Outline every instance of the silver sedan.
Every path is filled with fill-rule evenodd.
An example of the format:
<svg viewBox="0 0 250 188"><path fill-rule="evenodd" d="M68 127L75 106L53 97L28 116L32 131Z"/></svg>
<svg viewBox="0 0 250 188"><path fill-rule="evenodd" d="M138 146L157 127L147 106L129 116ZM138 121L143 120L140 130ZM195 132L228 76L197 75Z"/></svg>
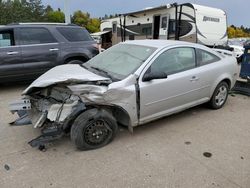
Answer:
<svg viewBox="0 0 250 188"><path fill-rule="evenodd" d="M116 45L95 57L82 65L64 65L53 68L36 80L23 92L24 99L11 105L11 110L21 114L22 124L26 117L26 123L30 121L36 128L42 128L42 135L29 143L34 147L42 147L48 142L58 138L65 134L70 133L71 137L77 148L82 150L95 149L103 146L112 141L116 134L118 124L126 125L132 133L134 127L181 111L203 103L208 103L212 109L222 108L227 99L229 90L234 86L238 73L237 61L233 56L221 54L204 46L187 42L160 40L141 40L139 41L130 41ZM19 118L15 123L20 124Z"/></svg>

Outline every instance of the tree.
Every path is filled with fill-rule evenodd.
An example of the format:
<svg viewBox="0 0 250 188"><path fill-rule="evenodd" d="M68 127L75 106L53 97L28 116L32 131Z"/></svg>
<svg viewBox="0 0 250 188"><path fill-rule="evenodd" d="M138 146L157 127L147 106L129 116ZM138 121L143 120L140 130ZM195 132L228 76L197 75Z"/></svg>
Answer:
<svg viewBox="0 0 250 188"><path fill-rule="evenodd" d="M44 21L45 10L44 5L43 5L41 0L29 0L28 2L28 6L30 10L32 17L31 16L30 20L36 22Z"/></svg>
<svg viewBox="0 0 250 188"><path fill-rule="evenodd" d="M45 7L45 14L49 14L47 13L54 11L52 7L50 5L47 5L46 9Z"/></svg>
<svg viewBox="0 0 250 188"><path fill-rule="evenodd" d="M231 26L229 27L228 28L228 37L230 38L234 38L235 36L235 28Z"/></svg>
<svg viewBox="0 0 250 188"><path fill-rule="evenodd" d="M75 12L74 13L72 19L72 23L76 24L83 27L86 27L88 23L90 18L89 16L90 15L79 10Z"/></svg>
<svg viewBox="0 0 250 188"><path fill-rule="evenodd" d="M63 12L59 11L51 11L46 15L48 16L46 16L48 20L46 21L50 22L63 23L65 22L65 16Z"/></svg>
<svg viewBox="0 0 250 188"><path fill-rule="evenodd" d="M30 1L24 0L18 0L10 1L12 0L3 1L1 0L0 5L0 24L6 24L16 22L39 22L44 21L44 17L45 11L44 7L42 4L41 0L28 0Z"/></svg>
<svg viewBox="0 0 250 188"><path fill-rule="evenodd" d="M249 33L248 28L246 28L243 26L239 27L241 28L235 27L234 25L230 25L232 26L228 27L228 37L231 38L246 37L250 37L250 31Z"/></svg>
<svg viewBox="0 0 250 188"><path fill-rule="evenodd" d="M92 33L100 31L100 20L96 18L92 18L94 19L90 19L86 27L87 30Z"/></svg>
<svg viewBox="0 0 250 188"><path fill-rule="evenodd" d="M86 28L89 32L93 33L94 32L98 32L100 27L100 20L97 18L90 18L90 14L89 13L85 13L79 10L77 11L73 14L72 20L72 24L73 23Z"/></svg>

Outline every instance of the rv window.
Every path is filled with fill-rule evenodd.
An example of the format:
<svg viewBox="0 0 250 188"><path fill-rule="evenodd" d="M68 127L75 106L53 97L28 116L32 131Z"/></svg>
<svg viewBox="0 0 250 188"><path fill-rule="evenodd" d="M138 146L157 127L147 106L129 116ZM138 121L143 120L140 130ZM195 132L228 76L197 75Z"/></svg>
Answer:
<svg viewBox="0 0 250 188"><path fill-rule="evenodd" d="M115 23L113 23L112 29L113 33L116 33L117 29L117 24Z"/></svg>
<svg viewBox="0 0 250 188"><path fill-rule="evenodd" d="M167 28L167 23L168 25L167 21L168 21L167 17L162 17L161 29L162 28Z"/></svg>
<svg viewBox="0 0 250 188"><path fill-rule="evenodd" d="M180 36L183 36L189 33L192 29L192 24L185 20L181 20L180 27Z"/></svg>
<svg viewBox="0 0 250 188"><path fill-rule="evenodd" d="M146 28L142 28L142 33L147 36L151 36L152 34L152 27L144 27Z"/></svg>
<svg viewBox="0 0 250 188"><path fill-rule="evenodd" d="M206 51L200 49L196 49L197 55L197 59L198 63L200 66L209 64L215 62L219 61L220 59L220 58L213 54Z"/></svg>
<svg viewBox="0 0 250 188"><path fill-rule="evenodd" d="M191 31L193 27L192 24L185 20L181 20L180 25L180 36L183 36L187 34ZM175 20L170 20L169 25L169 32L170 36L171 34L175 34L176 23Z"/></svg>
<svg viewBox="0 0 250 188"><path fill-rule="evenodd" d="M175 29L176 25L175 27L175 21L174 20L170 20L169 25L169 34L175 34Z"/></svg>

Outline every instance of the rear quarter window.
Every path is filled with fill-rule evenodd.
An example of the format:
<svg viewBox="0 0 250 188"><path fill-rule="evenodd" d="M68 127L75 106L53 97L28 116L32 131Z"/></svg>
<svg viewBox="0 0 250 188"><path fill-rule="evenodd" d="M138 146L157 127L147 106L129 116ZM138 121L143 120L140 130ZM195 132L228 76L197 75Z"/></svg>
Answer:
<svg viewBox="0 0 250 188"><path fill-rule="evenodd" d="M197 60L199 65L201 66L216 62L220 60L221 59L217 56L207 51L199 49L196 49Z"/></svg>
<svg viewBox="0 0 250 188"><path fill-rule="evenodd" d="M71 42L88 41L93 41L93 40L89 33L86 29L80 28L74 28L70 27L72 28L61 27L57 27L57 29L67 40Z"/></svg>

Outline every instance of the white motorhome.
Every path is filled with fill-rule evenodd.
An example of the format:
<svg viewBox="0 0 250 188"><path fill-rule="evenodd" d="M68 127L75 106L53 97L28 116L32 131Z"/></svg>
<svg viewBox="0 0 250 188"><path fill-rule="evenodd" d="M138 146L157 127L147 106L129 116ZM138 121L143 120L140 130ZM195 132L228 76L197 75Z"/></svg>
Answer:
<svg viewBox="0 0 250 188"><path fill-rule="evenodd" d="M153 8L147 8L143 10L119 15L120 16L114 18L103 20L101 24L101 32L106 33L111 32L111 40L113 45L125 40L148 39L165 39L186 41L203 44L210 47L215 46L226 45L228 39L227 34L227 21L226 14L223 10L215 8L188 3L178 5L175 2L174 4L170 4ZM105 44L105 41L101 42Z"/></svg>

